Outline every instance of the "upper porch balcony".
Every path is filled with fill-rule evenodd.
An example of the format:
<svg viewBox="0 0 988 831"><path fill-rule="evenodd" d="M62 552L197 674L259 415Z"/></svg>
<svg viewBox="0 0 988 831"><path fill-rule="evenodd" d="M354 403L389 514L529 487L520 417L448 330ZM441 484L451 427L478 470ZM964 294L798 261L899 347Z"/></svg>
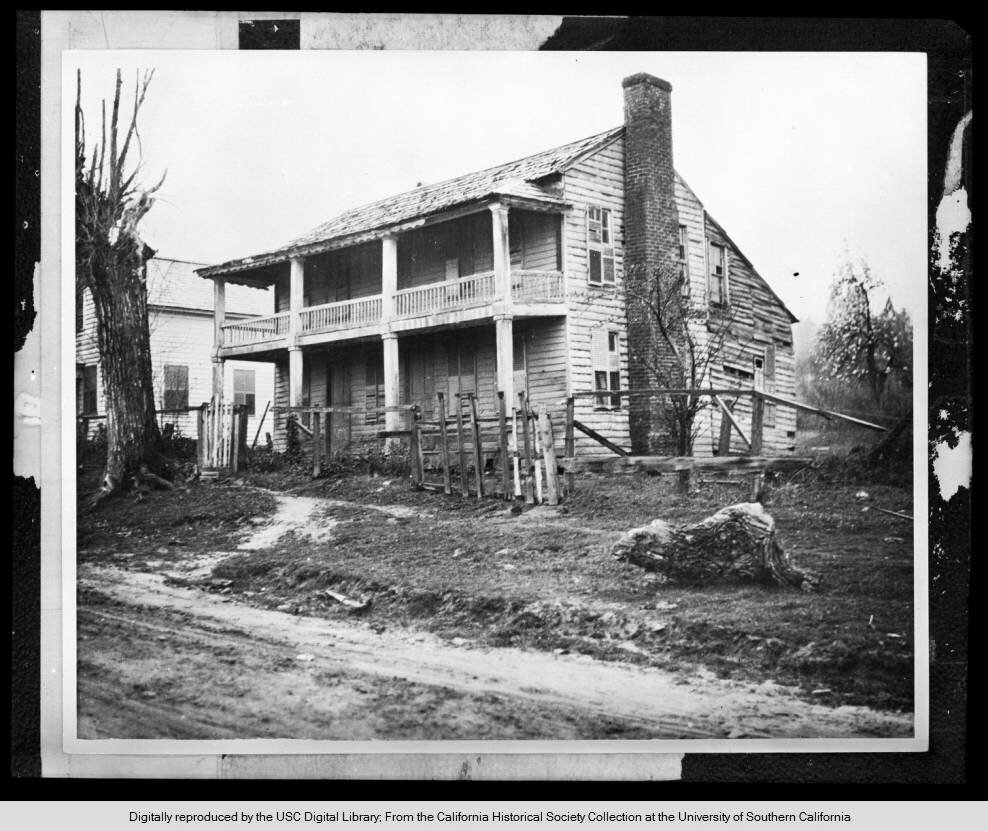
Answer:
<svg viewBox="0 0 988 831"><path fill-rule="evenodd" d="M253 355L323 343L451 326L498 317L529 317L564 314L565 282L562 267L562 214L550 212L508 208L495 205L453 218L365 242L298 257L257 270L249 278L274 287L272 314L233 322L223 316L223 280L238 280L234 275L217 278L217 357L224 358Z"/></svg>
<svg viewBox="0 0 988 831"><path fill-rule="evenodd" d="M376 332L383 324L390 323L392 329L399 331L492 316L496 295L495 272L487 271L451 280L398 290L391 295L393 313L385 318L384 297L380 294L304 307L300 310L297 332L300 339L309 340L309 336L329 335L315 340L336 340ZM512 270L510 293L512 309L516 316L530 316L534 314L559 313L558 305L564 302L564 281L562 271ZM239 348L262 345L278 349L290 337L291 311L251 318L223 325L221 347L225 354Z"/></svg>

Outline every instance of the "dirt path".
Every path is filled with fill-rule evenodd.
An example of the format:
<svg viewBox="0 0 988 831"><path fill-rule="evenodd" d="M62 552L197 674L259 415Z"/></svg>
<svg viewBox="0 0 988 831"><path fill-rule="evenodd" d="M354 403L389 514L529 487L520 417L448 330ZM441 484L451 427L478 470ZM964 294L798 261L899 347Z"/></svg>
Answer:
<svg viewBox="0 0 988 831"><path fill-rule="evenodd" d="M89 601L80 604L80 736L115 736L353 738L664 738L908 736L912 728L910 717L855 707L830 708L798 700L787 689L768 683L756 685L720 680L708 672L686 677L654 669L593 660L589 657L451 645L426 633L390 629L379 633L358 623L345 624L240 605L198 589L167 585L163 575L134 572L111 566L86 565L80 572L80 588ZM305 508L294 506L294 518L305 516ZM284 529L286 513L275 521Z"/></svg>

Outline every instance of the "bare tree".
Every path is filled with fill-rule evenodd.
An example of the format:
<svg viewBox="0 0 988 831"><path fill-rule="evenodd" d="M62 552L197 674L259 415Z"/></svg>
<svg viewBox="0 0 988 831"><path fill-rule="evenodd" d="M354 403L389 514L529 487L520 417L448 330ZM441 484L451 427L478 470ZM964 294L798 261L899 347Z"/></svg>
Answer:
<svg viewBox="0 0 988 831"><path fill-rule="evenodd" d="M651 383L658 388L696 390L710 385L711 368L724 360L735 321L736 309L730 306L715 307L692 301L682 275L655 274L649 282L628 282L625 288L629 313L638 315L649 323L656 337L650 348L640 349L635 357L646 367ZM661 422L676 454L684 456L692 455L695 440L700 430L698 419L700 413L712 405L708 397L692 392L662 396L658 403ZM744 347L734 344L739 353Z"/></svg>
<svg viewBox="0 0 988 831"><path fill-rule="evenodd" d="M141 239L137 226L154 204L153 194L163 185L164 174L155 186L146 189L139 184L140 161L128 171L128 155L135 139L139 147L138 116L153 75L153 70L135 80L132 115L120 142L121 73L118 68L109 124L103 100L100 138L87 158L81 72L77 73L77 99L75 111L76 251L76 280L91 293L96 314L98 343L107 413L107 457L102 486L89 503L92 508L113 493L145 480L166 488L171 484L152 470L163 472L167 462L158 454L159 436L153 395L146 287L146 261L155 253Z"/></svg>

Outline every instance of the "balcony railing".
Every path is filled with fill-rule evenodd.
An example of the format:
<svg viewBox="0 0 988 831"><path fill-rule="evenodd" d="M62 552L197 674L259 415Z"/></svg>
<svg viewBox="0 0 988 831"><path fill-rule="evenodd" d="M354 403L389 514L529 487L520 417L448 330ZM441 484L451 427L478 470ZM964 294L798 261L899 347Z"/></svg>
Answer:
<svg viewBox="0 0 988 831"><path fill-rule="evenodd" d="M382 296L376 295L345 301L330 303L303 309L301 313L301 332L306 333L324 332L375 325L381 321L382 313Z"/></svg>
<svg viewBox="0 0 988 831"><path fill-rule="evenodd" d="M512 300L516 302L561 302L565 299L563 273L556 271L513 270L512 274L511 291Z"/></svg>
<svg viewBox="0 0 988 831"><path fill-rule="evenodd" d="M395 318L407 318L468 309L493 303L495 298L495 272L483 272L457 279L399 290L394 295ZM381 294L367 297L303 308L300 314L300 333L307 334L339 331L374 326L383 322L383 306ZM560 271L513 270L511 276L511 298L515 303L558 303L564 300L564 277ZM239 346L286 338L289 333L289 311L277 314L230 323L224 326L224 346Z"/></svg>
<svg viewBox="0 0 988 831"><path fill-rule="evenodd" d="M412 288L399 290L395 295L395 314L399 317L417 316L462 309L489 303L494 299L494 272L484 272L454 280Z"/></svg>
<svg viewBox="0 0 988 831"><path fill-rule="evenodd" d="M289 327L289 312L285 312L265 317L253 318L224 325L223 329L224 337L223 346L233 346L260 342L286 337Z"/></svg>

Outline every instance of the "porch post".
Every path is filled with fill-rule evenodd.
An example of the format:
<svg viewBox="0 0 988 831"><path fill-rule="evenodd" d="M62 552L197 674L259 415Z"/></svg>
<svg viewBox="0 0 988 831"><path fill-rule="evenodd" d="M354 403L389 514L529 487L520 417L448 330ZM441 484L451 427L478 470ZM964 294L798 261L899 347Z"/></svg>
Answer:
<svg viewBox="0 0 988 831"><path fill-rule="evenodd" d="M382 335L383 347L384 391L385 408L397 408L399 401L399 373L398 340L396 333L387 332ZM402 429L402 423L401 414L395 409L388 409L385 414L385 430L394 431ZM397 443L393 439L389 439L384 446L390 447Z"/></svg>
<svg viewBox="0 0 988 831"><path fill-rule="evenodd" d="M214 281L214 339L212 395L218 400L222 399L224 387L224 372L225 362L220 356L220 351L223 345L223 328L225 321L225 280L217 277Z"/></svg>
<svg viewBox="0 0 988 831"><path fill-rule="evenodd" d="M394 317L395 309L395 293L397 289L397 235L387 235L382 238L382 278L381 282L382 302L382 322L386 323Z"/></svg>
<svg viewBox="0 0 988 831"><path fill-rule="evenodd" d="M513 407L515 399L513 385L513 320L511 314L494 314L496 334L497 366L497 389L504 393L506 403L509 408Z"/></svg>
<svg viewBox="0 0 988 831"><path fill-rule="evenodd" d="M213 359L213 374L212 395L218 400L222 399L224 394L224 377L225 361L217 355Z"/></svg>
<svg viewBox="0 0 988 831"><path fill-rule="evenodd" d="M288 348L289 358L289 407L301 407L303 402L303 358L301 348L293 344Z"/></svg>
<svg viewBox="0 0 988 831"><path fill-rule="evenodd" d="M303 307L304 281L304 261L301 257L291 258L289 302L289 346L296 346L298 337L301 332L301 311Z"/></svg>
<svg viewBox="0 0 988 831"><path fill-rule="evenodd" d="M491 205L493 236L493 253L495 292L495 303L501 303L506 309L511 303L511 268L508 217L508 208L502 204L496 203Z"/></svg>
<svg viewBox="0 0 988 831"><path fill-rule="evenodd" d="M214 278L214 346L218 349L223 346L223 327L225 323L225 281L221 278Z"/></svg>

